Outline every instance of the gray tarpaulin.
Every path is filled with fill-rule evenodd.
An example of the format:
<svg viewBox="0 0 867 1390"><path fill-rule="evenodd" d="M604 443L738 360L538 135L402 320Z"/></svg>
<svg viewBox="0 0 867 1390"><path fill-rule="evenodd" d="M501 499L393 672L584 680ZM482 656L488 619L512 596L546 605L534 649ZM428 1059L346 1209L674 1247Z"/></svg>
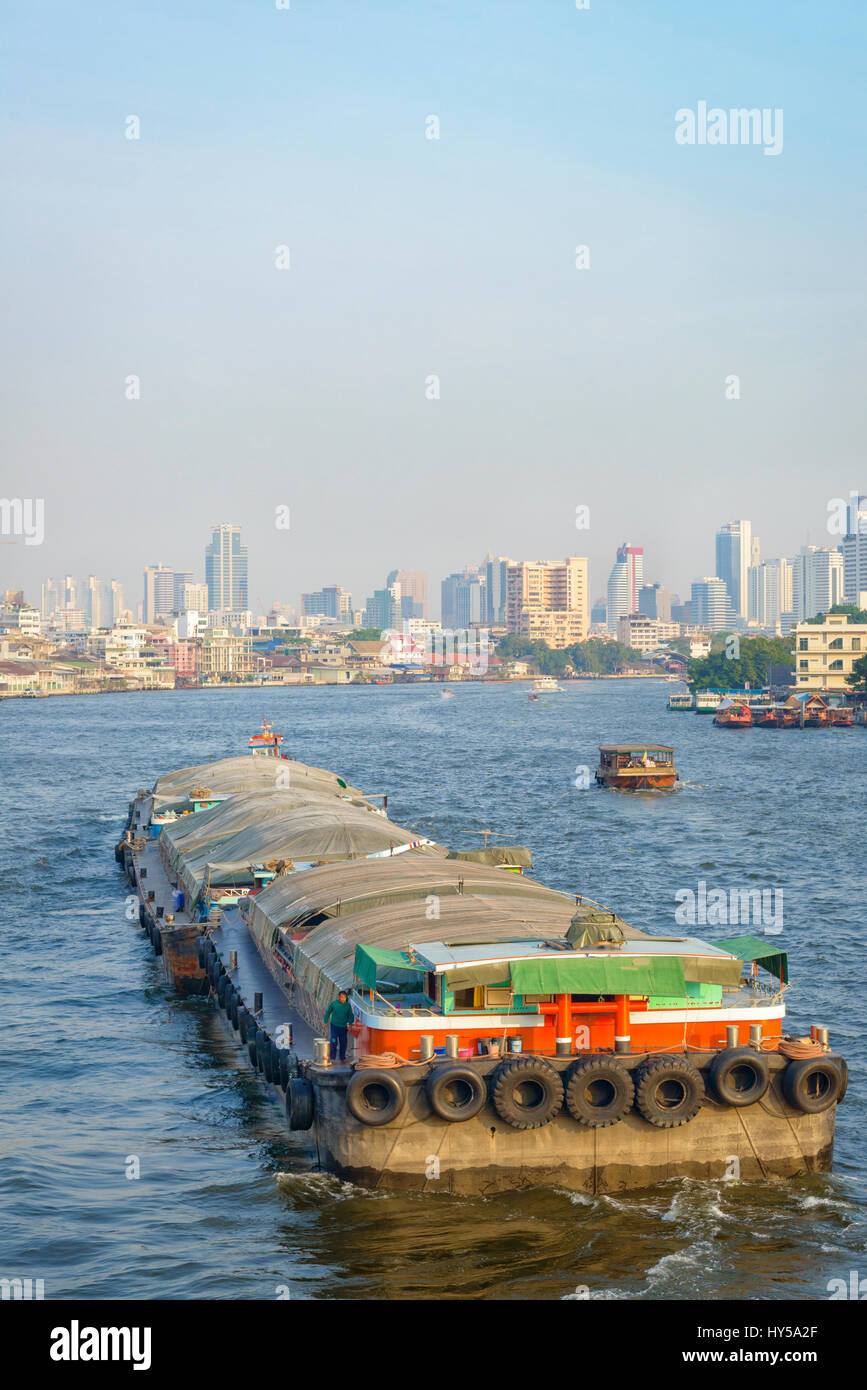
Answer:
<svg viewBox="0 0 867 1390"><path fill-rule="evenodd" d="M198 787L220 795L271 789L279 785L303 791L323 792L353 799L363 798L363 792L351 786L341 787L337 774L288 759L249 754L192 766L166 774L158 779L154 788L155 809L177 802ZM277 776L285 780L278 784Z"/></svg>

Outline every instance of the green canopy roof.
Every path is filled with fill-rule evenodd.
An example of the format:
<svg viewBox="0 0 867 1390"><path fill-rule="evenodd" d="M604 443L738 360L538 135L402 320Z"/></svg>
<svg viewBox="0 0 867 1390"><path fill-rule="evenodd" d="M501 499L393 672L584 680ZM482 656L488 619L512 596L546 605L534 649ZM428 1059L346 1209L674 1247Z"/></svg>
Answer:
<svg viewBox="0 0 867 1390"><path fill-rule="evenodd" d="M413 962L408 953L358 944L356 948L354 962L354 973L366 988L375 989L378 983L394 983L394 975L397 971L398 982L408 972L419 973L424 970L423 964L417 960Z"/></svg>
<svg viewBox="0 0 867 1390"><path fill-rule="evenodd" d="M512 960L510 967L513 989L516 994L557 993L654 995L665 996L682 996L686 993L682 958L669 956L651 957L637 957L613 953L609 956L565 956L533 960Z"/></svg>
<svg viewBox="0 0 867 1390"><path fill-rule="evenodd" d="M758 962L784 984L788 982L788 972L787 953L773 946L767 941L751 935L745 935L715 942L718 947L729 952L743 962Z"/></svg>

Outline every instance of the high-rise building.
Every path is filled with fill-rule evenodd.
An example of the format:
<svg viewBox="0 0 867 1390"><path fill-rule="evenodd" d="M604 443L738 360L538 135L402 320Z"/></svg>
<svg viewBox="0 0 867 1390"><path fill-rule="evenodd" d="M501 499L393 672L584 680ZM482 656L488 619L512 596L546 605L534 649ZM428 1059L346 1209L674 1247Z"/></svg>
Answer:
<svg viewBox="0 0 867 1390"><path fill-rule="evenodd" d="M725 583L734 612L745 619L749 617L748 584L747 574L749 567L758 565L760 558L759 539L752 536L751 522L746 519L723 524L716 536L716 574Z"/></svg>
<svg viewBox="0 0 867 1390"><path fill-rule="evenodd" d="M659 583L651 585L645 585L639 590L637 611L642 614L659 622L671 623L672 594Z"/></svg>
<svg viewBox="0 0 867 1390"><path fill-rule="evenodd" d="M634 547L627 541L618 548L615 562L608 581L607 592L607 622L610 630L615 632L617 621L623 616L639 611L639 592L644 582L643 561L643 547Z"/></svg>
<svg viewBox="0 0 867 1390"><path fill-rule="evenodd" d="M399 628L402 620L400 603L401 597L400 584L394 584L387 588L376 591L367 600L364 612L364 627L381 630Z"/></svg>
<svg viewBox="0 0 867 1390"><path fill-rule="evenodd" d="M389 589L396 584L400 584L401 596L401 609L402 617L409 620L416 618L423 619L427 617L428 574L422 571L394 570L386 578L386 585Z"/></svg>
<svg viewBox="0 0 867 1390"><path fill-rule="evenodd" d="M486 597L485 621L492 627L503 627L506 623L508 568L512 561L507 557L493 555L489 553L484 560L484 570Z"/></svg>
<svg viewBox="0 0 867 1390"><path fill-rule="evenodd" d="M60 593L58 585L50 577L43 580L41 587L41 613L43 618L50 619L60 606Z"/></svg>
<svg viewBox="0 0 867 1390"><path fill-rule="evenodd" d="M867 590L867 495L853 494L847 512L847 533L842 542L843 565L844 569L843 585L846 602L861 606L861 597Z"/></svg>
<svg viewBox="0 0 867 1390"><path fill-rule="evenodd" d="M205 550L205 577L208 589L208 606L211 611L229 610L234 611L246 610L248 606L248 550L241 543L241 528L228 523L212 527L212 537Z"/></svg>
<svg viewBox="0 0 867 1390"><path fill-rule="evenodd" d="M161 564L146 567L143 576L143 601L142 616L145 624L158 622L161 618L170 617L175 609L175 574L173 570Z"/></svg>
<svg viewBox="0 0 867 1390"><path fill-rule="evenodd" d="M319 615L351 623L352 616L351 595L340 586L325 586L319 591L302 594L302 616L315 616Z"/></svg>
<svg viewBox="0 0 867 1390"><path fill-rule="evenodd" d="M718 576L703 578L692 583L690 604L691 622L696 625L712 632L729 630L734 627L737 616L733 608L727 584Z"/></svg>
<svg viewBox="0 0 867 1390"><path fill-rule="evenodd" d="M589 563L586 557L568 557L562 562L515 562L508 565L506 624L509 633L547 642L550 647L562 648L586 639L588 628Z"/></svg>
<svg viewBox="0 0 867 1390"><path fill-rule="evenodd" d="M796 623L821 614L827 614L831 607L842 602L844 590L843 552L838 548L822 548L815 546L802 546L800 552L791 560L792 572L792 608Z"/></svg>
<svg viewBox="0 0 867 1390"><path fill-rule="evenodd" d="M786 558L767 560L748 569L748 600L749 618L763 628L781 632L784 614L790 614L792 610L792 565Z"/></svg>

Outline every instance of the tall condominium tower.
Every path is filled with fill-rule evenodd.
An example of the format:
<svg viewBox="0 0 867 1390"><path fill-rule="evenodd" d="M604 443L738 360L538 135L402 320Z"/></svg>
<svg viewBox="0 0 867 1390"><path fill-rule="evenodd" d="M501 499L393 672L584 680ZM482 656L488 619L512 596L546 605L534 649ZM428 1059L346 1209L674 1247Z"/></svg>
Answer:
<svg viewBox="0 0 867 1390"><path fill-rule="evenodd" d="M205 550L205 577L208 590L208 606L211 611L224 610L238 612L246 610L248 606L248 549L241 544L241 531L238 525L222 524L212 528L212 537Z"/></svg>
<svg viewBox="0 0 867 1390"><path fill-rule="evenodd" d="M615 562L608 581L607 598L607 625L612 631L616 630L617 621L628 614L639 611L639 592L644 583L643 554L643 547L634 547L627 541L618 548Z"/></svg>
<svg viewBox="0 0 867 1390"><path fill-rule="evenodd" d="M781 632L784 616L792 614L792 565L786 558L770 559L750 567L748 572L749 600L749 617L761 627Z"/></svg>
<svg viewBox="0 0 867 1390"><path fill-rule="evenodd" d="M506 626L509 633L547 642L550 647L562 648L586 639L588 628L589 560L585 557L568 557L562 562L518 562L509 564L507 574Z"/></svg>
<svg viewBox="0 0 867 1390"><path fill-rule="evenodd" d="M484 575L471 567L460 573L456 572L446 577L441 583L441 622L443 627L455 631L462 631L471 625L480 625L486 622L486 588Z"/></svg>
<svg viewBox="0 0 867 1390"><path fill-rule="evenodd" d="M723 524L716 536L716 574L725 583L734 612L745 619L749 617L748 569L759 564L760 548L758 538L752 537L751 522L746 519Z"/></svg>

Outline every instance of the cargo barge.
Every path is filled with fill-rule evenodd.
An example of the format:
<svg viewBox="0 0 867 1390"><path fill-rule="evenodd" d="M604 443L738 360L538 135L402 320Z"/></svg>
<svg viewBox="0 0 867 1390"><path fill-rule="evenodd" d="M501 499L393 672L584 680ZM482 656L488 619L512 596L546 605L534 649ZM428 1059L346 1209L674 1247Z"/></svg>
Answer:
<svg viewBox="0 0 867 1390"><path fill-rule="evenodd" d="M772 939L745 936L718 941L648 935L594 902L550 889L530 877L531 856L526 848L489 845L484 850L452 851L388 819L386 798L365 793L337 775L287 759L269 731L246 756L180 770L135 796L116 856L136 892L139 920L180 994L208 995L221 1010L243 1056L279 1093L290 1129L308 1135L321 1167L367 1186L474 1193L544 1185L594 1192L639 1188L674 1177L770 1179L826 1170L831 1165L836 1107L845 1095L848 1069L821 1027L794 1041L783 1034L789 961ZM331 1056L324 1016L343 990L351 1012L346 1061Z"/></svg>

